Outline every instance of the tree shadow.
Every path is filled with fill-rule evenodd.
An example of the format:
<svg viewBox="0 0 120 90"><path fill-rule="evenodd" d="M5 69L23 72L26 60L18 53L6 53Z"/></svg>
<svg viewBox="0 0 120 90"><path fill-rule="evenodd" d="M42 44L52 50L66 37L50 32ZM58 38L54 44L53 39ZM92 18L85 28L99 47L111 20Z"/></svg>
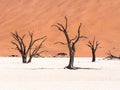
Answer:
<svg viewBox="0 0 120 90"><path fill-rule="evenodd" d="M79 69L84 70L101 70L101 68L87 68L75 67L71 69L67 69L66 67L64 68L31 68L31 70L59 70L57 69L65 70L63 69L70 70L81 70Z"/></svg>
<svg viewBox="0 0 120 90"><path fill-rule="evenodd" d="M101 70L101 68L87 68L79 67L75 67L69 70L81 70L79 69L86 70Z"/></svg>
<svg viewBox="0 0 120 90"><path fill-rule="evenodd" d="M31 68L31 70L54 70L57 69L55 70L60 69L64 69L62 68Z"/></svg>

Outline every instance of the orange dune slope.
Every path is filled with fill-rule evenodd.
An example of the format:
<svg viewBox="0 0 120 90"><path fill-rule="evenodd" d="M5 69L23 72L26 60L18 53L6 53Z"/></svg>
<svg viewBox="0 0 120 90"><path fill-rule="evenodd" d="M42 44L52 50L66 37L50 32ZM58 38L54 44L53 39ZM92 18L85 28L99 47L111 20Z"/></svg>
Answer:
<svg viewBox="0 0 120 90"><path fill-rule="evenodd" d="M92 40L94 36L101 42L101 47L97 52L97 56L105 56L107 51L110 50L115 54L118 55L120 54L120 39L119 41L120 35L120 5L120 0L68 0L0 0L0 47L1 53L0 51L0 56L8 56L14 54L18 54L16 50L10 48L13 48L13 46L10 42L13 40L10 33L11 32L17 31L18 32L22 35L23 34L28 34L28 30L35 33L35 38L40 37L46 35L48 38L44 45L42 49L48 50L48 52L43 55L49 56L53 56L60 52L64 52L68 53L68 50L66 46L62 45L55 45L54 43L58 41L65 41L65 38L63 34L54 27L50 26L59 22L64 24L64 16L68 16L69 34L70 35L72 39L76 33L78 27L80 22L82 23L81 34L88 37L88 39L84 40L80 40L76 47L76 56L88 56L92 55L90 49L85 44L89 41L87 40ZM26 37L27 41L30 39Z"/></svg>

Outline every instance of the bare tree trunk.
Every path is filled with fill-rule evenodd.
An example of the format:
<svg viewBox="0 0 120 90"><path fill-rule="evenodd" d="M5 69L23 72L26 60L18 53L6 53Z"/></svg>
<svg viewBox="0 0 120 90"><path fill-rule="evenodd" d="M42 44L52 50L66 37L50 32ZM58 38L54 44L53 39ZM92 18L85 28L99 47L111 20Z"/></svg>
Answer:
<svg viewBox="0 0 120 90"><path fill-rule="evenodd" d="M74 60L75 51L71 50L70 53L70 60L68 66L66 68L70 69L74 69L74 64L73 66Z"/></svg>
<svg viewBox="0 0 120 90"><path fill-rule="evenodd" d="M30 63L32 59L32 57L31 55L27 63Z"/></svg>
<svg viewBox="0 0 120 90"><path fill-rule="evenodd" d="M96 60L96 56L94 51L92 51L92 62L95 62Z"/></svg>
<svg viewBox="0 0 120 90"><path fill-rule="evenodd" d="M26 58L27 60L27 56L26 55L22 55L22 61L23 63L27 63Z"/></svg>

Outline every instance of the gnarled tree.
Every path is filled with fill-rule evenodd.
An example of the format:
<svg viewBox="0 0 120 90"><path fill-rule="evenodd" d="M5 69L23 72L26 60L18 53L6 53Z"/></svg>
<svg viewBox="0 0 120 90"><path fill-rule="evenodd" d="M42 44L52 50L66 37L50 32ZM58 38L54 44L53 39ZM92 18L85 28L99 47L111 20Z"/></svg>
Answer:
<svg viewBox="0 0 120 90"><path fill-rule="evenodd" d="M43 38L38 38L34 40L33 37L34 34L29 32L30 40L28 45L26 45L24 40L25 36L25 34L21 36L16 32L15 33L11 32L12 36L14 39L15 40L10 42L14 45L15 45L15 49L18 50L22 57L22 62L25 63L30 63L33 57L37 54L39 54L43 52L44 51L39 51L42 45L45 41L47 38L46 36L42 37ZM36 42L40 41L41 39L41 41L38 45L34 47L34 46L36 43ZM27 58L28 56L28 60Z"/></svg>
<svg viewBox="0 0 120 90"><path fill-rule="evenodd" d="M99 42L95 40L95 36L93 40L88 42L87 46L91 49L92 55L92 62L95 62L96 60L96 52L99 47L100 43Z"/></svg>
<svg viewBox="0 0 120 90"><path fill-rule="evenodd" d="M113 55L110 50L107 52L107 57L103 58L106 59L111 59L109 60L114 59L120 59L120 56Z"/></svg>
<svg viewBox="0 0 120 90"><path fill-rule="evenodd" d="M85 36L81 36L80 30L82 25L82 24L81 22L78 28L77 34L72 40L70 37L68 33L68 20L66 16L65 18L65 25L64 25L60 23L58 23L54 25L51 25L57 27L58 30L62 32L65 36L66 40L67 43L59 42L57 43L66 44L67 45L69 52L70 59L69 62L68 66L65 68L72 69L77 69L73 66L74 62L74 58L76 50L75 47L76 49L76 45L81 38L87 38Z"/></svg>

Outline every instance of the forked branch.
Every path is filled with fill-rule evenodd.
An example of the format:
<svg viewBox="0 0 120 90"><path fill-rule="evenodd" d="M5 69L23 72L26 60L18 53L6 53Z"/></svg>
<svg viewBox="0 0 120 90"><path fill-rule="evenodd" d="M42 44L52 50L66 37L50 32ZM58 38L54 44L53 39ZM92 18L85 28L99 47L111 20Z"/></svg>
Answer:
<svg viewBox="0 0 120 90"><path fill-rule="evenodd" d="M46 36L45 36L41 38L33 39L33 35L35 34L29 32L30 40L28 46L29 47L26 47L24 39L25 35L25 34L21 37L16 31L15 33L11 33L13 38L14 38L15 41L10 42L16 47L16 48L20 53L22 57L23 61L23 63L27 63L31 62L32 57L38 53L41 47L47 38ZM36 42L40 41L38 40L42 40L41 43L34 48L33 47L35 43L36 45ZM27 57L29 57L28 61L27 62Z"/></svg>

